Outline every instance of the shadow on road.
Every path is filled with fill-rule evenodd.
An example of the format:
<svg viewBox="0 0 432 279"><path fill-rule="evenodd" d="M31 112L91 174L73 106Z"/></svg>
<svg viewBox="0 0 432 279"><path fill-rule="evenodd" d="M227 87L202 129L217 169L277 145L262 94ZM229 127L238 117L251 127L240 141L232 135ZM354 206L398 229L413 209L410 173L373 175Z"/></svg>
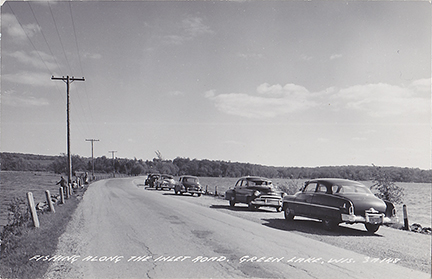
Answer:
<svg viewBox="0 0 432 279"><path fill-rule="evenodd" d="M321 221L309 219L295 219L289 222L284 219L280 218L278 219L261 219L265 222L263 225L276 229L287 231L295 231L304 233L308 234L312 234L334 236L369 236L382 237L382 235L376 234L372 234L366 231L361 230L344 226L340 226L336 227L333 231L329 231L324 229Z"/></svg>
<svg viewBox="0 0 432 279"><path fill-rule="evenodd" d="M236 206L232 207L228 205L211 205L210 208L219 209L226 209L232 211L244 211L253 212L272 213L279 213L281 212L277 212L275 209L269 208L271 207L267 208L249 209L249 207L247 205L243 206Z"/></svg>

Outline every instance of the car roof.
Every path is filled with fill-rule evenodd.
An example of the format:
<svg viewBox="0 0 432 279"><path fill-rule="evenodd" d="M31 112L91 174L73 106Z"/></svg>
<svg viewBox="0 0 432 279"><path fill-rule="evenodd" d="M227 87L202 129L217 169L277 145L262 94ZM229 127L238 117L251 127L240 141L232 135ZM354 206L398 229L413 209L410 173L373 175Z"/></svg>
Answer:
<svg viewBox="0 0 432 279"><path fill-rule="evenodd" d="M354 185L363 186L367 187L365 185L359 182L351 180L338 178L317 178L319 179L314 179L307 181L310 182L317 182L329 185Z"/></svg>
<svg viewBox="0 0 432 279"><path fill-rule="evenodd" d="M240 177L239 180L243 180L256 181L270 181L271 183L271 180L267 178L258 176L242 176L244 177Z"/></svg>
<svg viewBox="0 0 432 279"><path fill-rule="evenodd" d="M190 175L183 175L180 177L191 178L198 178L198 177Z"/></svg>

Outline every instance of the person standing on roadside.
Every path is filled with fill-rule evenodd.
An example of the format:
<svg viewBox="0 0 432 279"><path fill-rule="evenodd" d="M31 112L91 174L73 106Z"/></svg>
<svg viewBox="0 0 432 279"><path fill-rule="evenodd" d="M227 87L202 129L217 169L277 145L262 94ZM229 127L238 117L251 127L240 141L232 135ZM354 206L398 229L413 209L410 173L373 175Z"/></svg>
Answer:
<svg viewBox="0 0 432 279"><path fill-rule="evenodd" d="M67 188L67 182L62 175L60 181L57 182L56 185L60 185L62 187L64 194Z"/></svg>

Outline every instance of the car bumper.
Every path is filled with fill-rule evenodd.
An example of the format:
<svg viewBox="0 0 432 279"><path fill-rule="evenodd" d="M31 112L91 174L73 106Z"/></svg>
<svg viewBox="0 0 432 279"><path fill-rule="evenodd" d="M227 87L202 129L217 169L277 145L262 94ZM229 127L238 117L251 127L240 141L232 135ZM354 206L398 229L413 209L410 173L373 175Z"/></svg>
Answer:
<svg viewBox="0 0 432 279"><path fill-rule="evenodd" d="M342 221L348 223L359 223L382 224L386 224L398 222L396 217L389 218L391 217L387 217L383 214L366 214L365 217L356 215L344 214L341 215Z"/></svg>
<svg viewBox="0 0 432 279"><path fill-rule="evenodd" d="M278 198L273 196L261 196L259 197L258 197L252 201L251 202L252 205L257 206L279 207L283 206L282 205L282 198Z"/></svg>

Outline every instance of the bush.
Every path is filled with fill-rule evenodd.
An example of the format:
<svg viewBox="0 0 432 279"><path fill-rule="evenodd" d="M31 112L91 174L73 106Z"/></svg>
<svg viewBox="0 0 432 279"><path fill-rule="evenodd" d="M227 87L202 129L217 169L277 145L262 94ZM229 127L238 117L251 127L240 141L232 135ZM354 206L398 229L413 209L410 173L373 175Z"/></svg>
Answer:
<svg viewBox="0 0 432 279"><path fill-rule="evenodd" d="M373 180L373 184L370 188L377 191L376 196L383 200L392 202L396 204L399 204L403 202L403 198L404 194L403 189L395 184L391 179L389 175L380 167L375 167L375 176Z"/></svg>

